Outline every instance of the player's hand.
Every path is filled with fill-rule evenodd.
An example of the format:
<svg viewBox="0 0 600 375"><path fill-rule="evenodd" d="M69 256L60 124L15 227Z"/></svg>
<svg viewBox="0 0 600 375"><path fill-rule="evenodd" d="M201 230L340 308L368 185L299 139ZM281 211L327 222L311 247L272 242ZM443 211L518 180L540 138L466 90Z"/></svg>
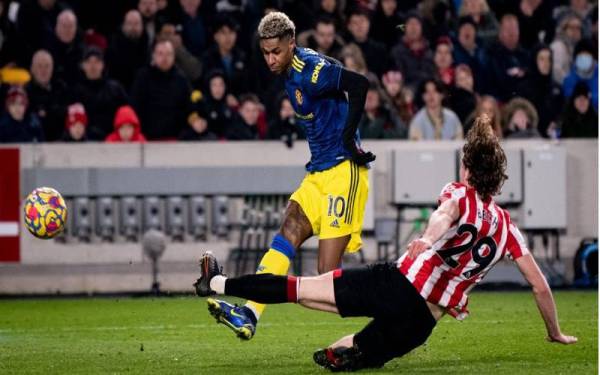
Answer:
<svg viewBox="0 0 600 375"><path fill-rule="evenodd" d="M565 335L561 333L557 335L550 335L545 339L550 342L555 342L560 343L565 345L572 344L576 343L578 341L577 337Z"/></svg>
<svg viewBox="0 0 600 375"><path fill-rule="evenodd" d="M354 146L354 150L352 152L352 160L357 164L361 166L363 166L369 163L375 161L376 157L373 153L369 152L366 152L355 147Z"/></svg>
<svg viewBox="0 0 600 375"><path fill-rule="evenodd" d="M407 253L408 251L408 257L412 259L415 259L418 255L422 253L428 249L431 248L432 244L427 240L423 238L419 238L412 241L408 244Z"/></svg>

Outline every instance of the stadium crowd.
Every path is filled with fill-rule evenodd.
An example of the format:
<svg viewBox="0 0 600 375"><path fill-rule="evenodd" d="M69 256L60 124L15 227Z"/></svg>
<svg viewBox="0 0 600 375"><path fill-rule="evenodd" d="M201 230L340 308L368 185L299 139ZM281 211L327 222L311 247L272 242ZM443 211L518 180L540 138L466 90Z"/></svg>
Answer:
<svg viewBox="0 0 600 375"><path fill-rule="evenodd" d="M348 69L367 75L370 85L359 129L363 139L463 139L479 113L490 114L496 135L506 138L539 138L598 137L598 7L587 0L316 0L312 1L261 0L0 0L0 100L6 103L0 119L0 142L75 142L94 141L117 142L283 139L289 145L305 136L295 125L294 111L284 92L283 78L270 74L257 43L256 27L262 15L272 10L284 11L295 22L297 44L339 59Z"/></svg>

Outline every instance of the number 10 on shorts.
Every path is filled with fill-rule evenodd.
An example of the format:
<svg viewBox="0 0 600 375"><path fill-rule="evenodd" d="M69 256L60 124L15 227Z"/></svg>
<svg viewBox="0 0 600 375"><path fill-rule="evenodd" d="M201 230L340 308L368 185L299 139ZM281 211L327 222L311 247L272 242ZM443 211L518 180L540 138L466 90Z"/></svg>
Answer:
<svg viewBox="0 0 600 375"><path fill-rule="evenodd" d="M343 196L336 196L328 195L328 211L327 215L330 216L334 215L335 217L340 218L344 215L346 208L346 202Z"/></svg>

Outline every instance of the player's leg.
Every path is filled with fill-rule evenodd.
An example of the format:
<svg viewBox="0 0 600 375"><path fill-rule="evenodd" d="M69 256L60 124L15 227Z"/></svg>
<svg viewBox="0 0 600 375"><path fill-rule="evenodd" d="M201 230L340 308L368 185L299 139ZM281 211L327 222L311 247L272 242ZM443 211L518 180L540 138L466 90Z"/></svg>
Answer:
<svg viewBox="0 0 600 375"><path fill-rule="evenodd" d="M321 274L336 269L340 267L343 255L351 238L350 234L337 238L321 239L319 240L318 255L318 272Z"/></svg>
<svg viewBox="0 0 600 375"><path fill-rule="evenodd" d="M280 231L274 238L270 247L261 260L256 274L286 275L288 271L296 250L306 239L312 235L312 226L298 202L291 199L286 210ZM238 337L248 340L252 338L255 332L257 323L265 307L263 303L249 300L245 305L240 307L224 301L213 300L209 302L209 309L215 318L234 331ZM306 189L304 181L301 187L294 196Z"/></svg>
<svg viewBox="0 0 600 375"><path fill-rule="evenodd" d="M270 248L265 254L261 260L258 267L257 274L263 274L286 275L296 251L303 242L312 235L312 227L302 208L298 202L290 200L285 212L279 234L275 236ZM252 301L248 301L245 306L249 308L258 320L266 305Z"/></svg>

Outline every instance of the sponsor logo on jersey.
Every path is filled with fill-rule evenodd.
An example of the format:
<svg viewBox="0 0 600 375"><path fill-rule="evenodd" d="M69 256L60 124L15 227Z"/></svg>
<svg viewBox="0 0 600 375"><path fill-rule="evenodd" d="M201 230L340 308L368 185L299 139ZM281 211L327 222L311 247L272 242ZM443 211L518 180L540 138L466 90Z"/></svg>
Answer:
<svg viewBox="0 0 600 375"><path fill-rule="evenodd" d="M320 71L323 67L325 64L325 60L321 59L321 61L316 65L314 70L312 74L311 81L314 85L315 84L317 83Z"/></svg>

